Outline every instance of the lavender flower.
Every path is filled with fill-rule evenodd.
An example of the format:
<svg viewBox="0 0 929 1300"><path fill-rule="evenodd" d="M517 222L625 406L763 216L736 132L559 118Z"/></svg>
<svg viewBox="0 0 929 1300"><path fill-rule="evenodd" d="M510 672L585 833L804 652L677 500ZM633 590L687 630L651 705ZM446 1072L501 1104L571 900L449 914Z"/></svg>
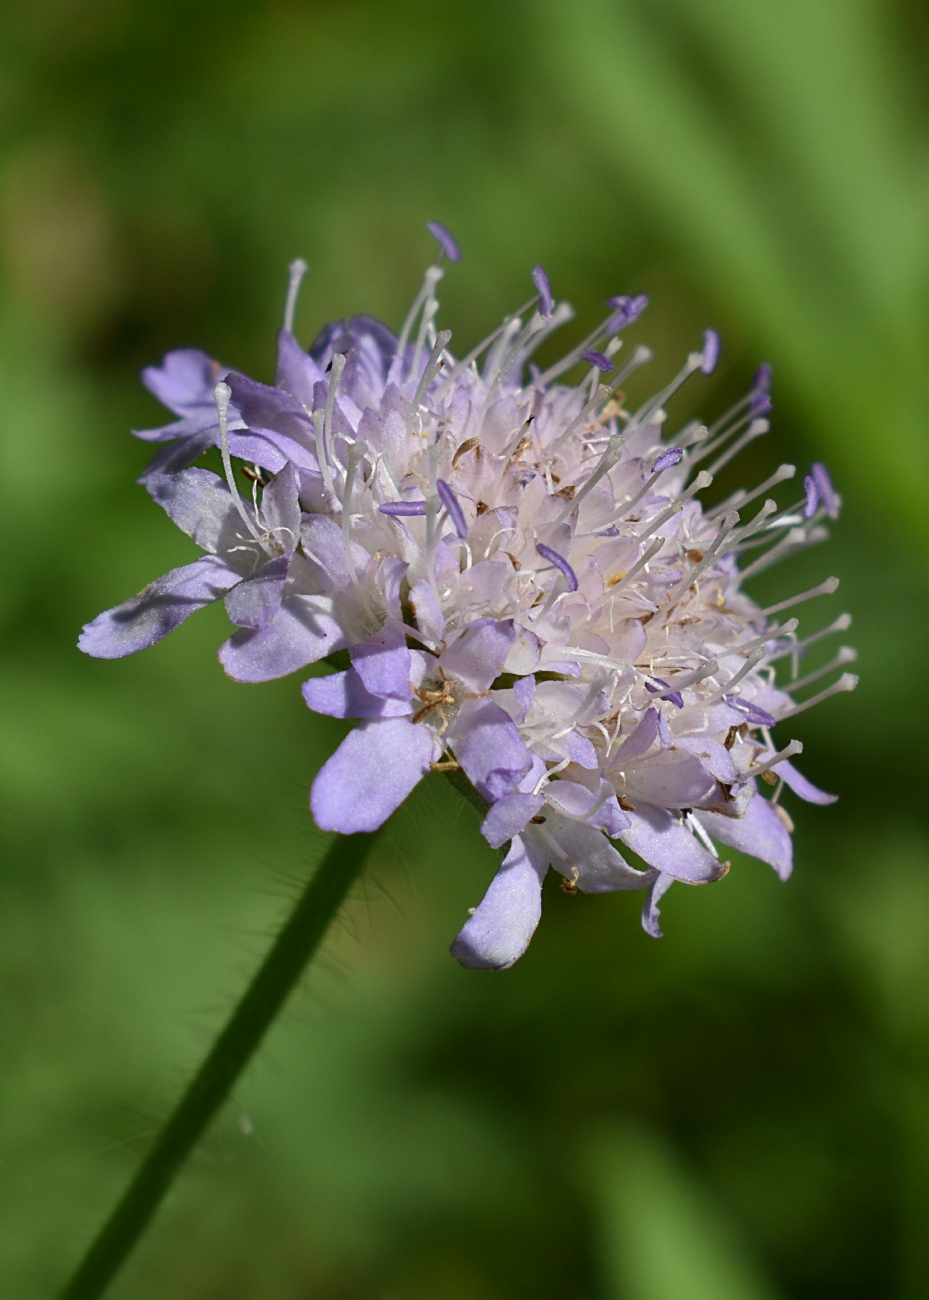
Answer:
<svg viewBox="0 0 929 1300"><path fill-rule="evenodd" d="M786 878L792 867L791 822L779 803L784 786L811 802L831 802L791 765L800 743L774 744L773 726L857 683L848 672L798 703L808 686L855 658L847 647L823 670L798 678L805 646L848 626L848 616L802 640L784 611L836 587L836 579L762 610L742 585L780 559L821 540L840 503L823 465L814 465L801 501L781 510L766 493L794 475L792 465L708 510L698 500L716 471L769 426L754 408L769 395L770 368L762 367L751 391L708 429L693 423L669 434L667 408L676 391L698 371L712 372L720 340L711 329L672 382L631 412L623 409L619 386L651 355L640 347L604 382L622 348L618 332L638 317L648 299L612 298L603 325L544 373L529 364L536 348L572 311L554 299L542 267L532 273L539 295L460 361L449 351L450 333L436 330L436 287L458 244L433 222L442 254L428 271L399 337L367 316L329 325L305 353L290 330L302 263L295 263L273 388L221 368L199 353L172 353L144 379L180 419L143 436L163 446L142 482L154 498L206 553L85 627L80 647L97 657L119 657L156 642L202 605L222 598L237 630L218 652L227 674L244 683L281 677L347 649L350 667L303 683L304 700L319 714L360 720L312 783L311 808L320 828L346 834L377 829L435 766L459 768L490 807L480 828L491 846L510 845L497 875L451 947L466 967L505 969L522 955L540 918L543 877L554 868L569 893L645 889L644 927L659 936L659 901L673 881L702 885L727 871L717 843L755 855ZM225 478L189 464L213 444L221 448ZM592 365L574 386L560 378L583 360Z"/></svg>

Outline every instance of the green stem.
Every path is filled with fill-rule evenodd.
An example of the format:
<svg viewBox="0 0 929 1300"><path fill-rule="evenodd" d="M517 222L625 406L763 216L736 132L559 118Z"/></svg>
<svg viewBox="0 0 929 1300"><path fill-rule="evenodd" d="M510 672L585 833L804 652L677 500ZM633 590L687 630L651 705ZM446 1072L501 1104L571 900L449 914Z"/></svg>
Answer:
<svg viewBox="0 0 929 1300"><path fill-rule="evenodd" d="M144 1232L181 1167L217 1113L317 949L332 920L360 872L376 835L337 836L221 1033L162 1130L137 1173L61 1295L61 1300L98 1300Z"/></svg>

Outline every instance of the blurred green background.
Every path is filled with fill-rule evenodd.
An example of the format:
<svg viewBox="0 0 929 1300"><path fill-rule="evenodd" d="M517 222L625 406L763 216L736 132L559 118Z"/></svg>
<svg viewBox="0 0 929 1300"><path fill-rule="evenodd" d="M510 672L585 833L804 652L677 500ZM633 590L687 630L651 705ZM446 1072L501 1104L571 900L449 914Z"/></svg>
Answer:
<svg viewBox="0 0 929 1300"><path fill-rule="evenodd" d="M303 708L296 678L258 687L227 682L212 653L227 633L221 606L195 618L157 648L118 664L85 660L73 647L80 624L194 552L134 484L148 452L126 432L164 419L136 375L169 348L193 345L268 380L290 258L311 262L296 324L305 344L328 318L366 310L397 326L432 250L423 222L445 220L466 254L445 278L442 317L461 353L530 292L529 269L540 260L585 327L610 293L648 291L654 303L634 333L656 347L656 384L712 323L724 333L724 365L676 409L713 415L742 390L762 356L775 364L775 429L718 489L758 479L782 460L827 459L847 506L832 542L753 587L777 599L835 571L844 587L802 619L806 631L851 608L863 685L797 721L807 774L843 797L832 809L795 807L798 871L785 887L761 864L741 859L721 885L669 895L661 944L639 931L637 897L571 898L547 888L542 928L519 966L498 977L459 970L446 947L495 868L472 814L437 777L401 810L337 932L112 1293L124 1300L742 1300L925 1296L929 1291L929 852L925 819L929 325L929 9L917 0L476 0L450 7L403 0L35 0L29 5L0 6L0 527L5 545L0 682L0 1296L24 1300L52 1295L116 1196L323 847L306 812L306 787L341 731Z"/></svg>

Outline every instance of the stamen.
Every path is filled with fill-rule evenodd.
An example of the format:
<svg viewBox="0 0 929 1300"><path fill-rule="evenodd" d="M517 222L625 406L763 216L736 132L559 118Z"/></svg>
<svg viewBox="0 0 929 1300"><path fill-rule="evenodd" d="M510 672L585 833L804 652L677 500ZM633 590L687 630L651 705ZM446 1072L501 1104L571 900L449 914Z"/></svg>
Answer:
<svg viewBox="0 0 929 1300"><path fill-rule="evenodd" d="M786 536L758 559L741 571L740 578L742 582L753 576L781 560L787 554L818 543L827 539L829 534L825 528L807 528L800 527L791 529Z"/></svg>
<svg viewBox="0 0 929 1300"><path fill-rule="evenodd" d="M798 740L791 740L784 749L776 753L764 761L749 767L746 773L746 777L755 777L772 768L777 764L798 755L803 752L803 744Z"/></svg>
<svg viewBox="0 0 929 1300"><path fill-rule="evenodd" d="M578 579L573 569L565 558L551 548L538 542L535 549L543 558L560 570L568 584L567 590L572 592L578 590Z"/></svg>
<svg viewBox="0 0 929 1300"><path fill-rule="evenodd" d="M732 692L737 685L756 667L761 660L765 658L766 652L763 645L752 652L738 671L721 687L701 703L708 707L718 702L726 695Z"/></svg>
<svg viewBox="0 0 929 1300"><path fill-rule="evenodd" d="M426 390L437 372L441 360L441 356L452 336L451 331L445 330L438 334L412 402L410 415L408 419L408 431L412 432L411 426L419 411Z"/></svg>
<svg viewBox="0 0 929 1300"><path fill-rule="evenodd" d="M777 720L769 713L752 702L745 701L737 696L725 696L725 702L731 708L743 714L752 725L771 728L775 726Z"/></svg>
<svg viewBox="0 0 929 1300"><path fill-rule="evenodd" d="M228 431L228 407L231 396L231 389L225 382L221 381L214 387L213 394L217 410L220 435L220 447L225 476L232 500L250 535L270 556L271 552L253 523L249 517L235 481L229 448Z"/></svg>
<svg viewBox="0 0 929 1300"><path fill-rule="evenodd" d="M417 316L424 303L433 296L434 287L444 275L443 269L437 265L431 265L425 272L422 285L405 319L398 341L391 369L392 373L397 362L402 373L402 362L409 336Z"/></svg>
<svg viewBox="0 0 929 1300"><path fill-rule="evenodd" d="M554 301L548 276L541 265L533 267L532 276L533 280L539 292L540 309L543 316L550 317L553 311Z"/></svg>
<svg viewBox="0 0 929 1300"><path fill-rule="evenodd" d="M609 358L602 353L594 349L587 349L581 355L580 359L585 361L601 372L606 373L613 371L615 367Z"/></svg>
<svg viewBox="0 0 929 1300"><path fill-rule="evenodd" d="M622 578L613 585L610 595L615 596L644 569L650 559L660 551L666 543L666 539L658 536L645 552L633 565Z"/></svg>
<svg viewBox="0 0 929 1300"><path fill-rule="evenodd" d="M673 605L679 598L697 579L713 561L729 534L739 521L739 514L733 511L726 515L715 539L700 561L689 574L684 577L668 598L668 604Z"/></svg>
<svg viewBox="0 0 929 1300"><path fill-rule="evenodd" d="M793 634L798 626L798 621L795 617L780 626L769 629L754 639L734 647L732 651L742 654L759 645L765 646L772 641L776 641L785 636ZM772 662L776 659L782 657L781 652L771 654L768 662ZM791 653L790 650L783 653Z"/></svg>
<svg viewBox="0 0 929 1300"><path fill-rule="evenodd" d="M438 494L460 539L466 539L468 535L468 526L463 512L456 495L446 481L438 478L436 486Z"/></svg>
<svg viewBox="0 0 929 1300"><path fill-rule="evenodd" d="M538 795L544 786L558 773L566 768L570 763L572 759L568 758L543 773L533 791L533 795ZM559 856L563 861L564 859L559 851Z"/></svg>
<svg viewBox="0 0 929 1300"><path fill-rule="evenodd" d="M745 433L711 464L708 471L714 475L718 473L721 468L734 458L751 442L770 431L770 422L765 419L753 419Z"/></svg>
<svg viewBox="0 0 929 1300"><path fill-rule="evenodd" d="M782 482L792 479L796 472L796 467L789 464L783 464L767 479L749 494L743 489L739 489L724 501L706 512L706 518L713 518L731 508L741 508L766 492L772 487Z"/></svg>
<svg viewBox="0 0 929 1300"><path fill-rule="evenodd" d="M312 418L314 429L316 452L326 491L332 507L337 510L341 504L333 482L325 442L325 409L320 408L314 411Z"/></svg>
<svg viewBox="0 0 929 1300"><path fill-rule="evenodd" d="M795 642L791 647L772 654L769 658L769 663L773 663L789 655L793 656L804 651L810 646L836 633L848 630L852 623L852 615L846 612L842 614L829 625L821 630ZM796 627L798 620L789 620ZM785 631L789 625L785 625L781 632Z"/></svg>
<svg viewBox="0 0 929 1300"><path fill-rule="evenodd" d="M649 423L652 416L663 408L668 399L683 386L689 377L702 367L702 353L691 353L688 357L686 363L671 382L657 394L645 402L633 416L628 427L639 427Z"/></svg>
<svg viewBox="0 0 929 1300"><path fill-rule="evenodd" d="M843 673L839 679L828 688L807 700L794 706L779 715L779 721L792 717L820 703L836 694L853 691L857 687L859 680L857 675L849 673Z"/></svg>
<svg viewBox="0 0 929 1300"><path fill-rule="evenodd" d="M607 447L594 470L582 487L578 489L573 497L554 521L555 525L559 524L573 513L582 501L619 460L623 450L623 438L620 434L610 438Z"/></svg>
<svg viewBox="0 0 929 1300"><path fill-rule="evenodd" d="M808 674L802 678L778 687L784 691L790 693L804 688L826 676L837 668L856 661L858 656L854 647L842 646L831 661L817 670Z"/></svg>
<svg viewBox="0 0 929 1300"><path fill-rule="evenodd" d="M671 677L670 686L674 691L679 692L700 682L707 678L716 674L719 670L719 663L714 659L688 674Z"/></svg>
<svg viewBox="0 0 929 1300"><path fill-rule="evenodd" d="M398 501L383 504L379 506L379 512L391 517L421 517L426 515L426 501Z"/></svg>
<svg viewBox="0 0 929 1300"><path fill-rule="evenodd" d="M289 282L284 314L283 328L292 334L296 304L301 283L308 269L305 259L297 258L289 265Z"/></svg>
<svg viewBox="0 0 929 1300"><path fill-rule="evenodd" d="M798 595L775 604L759 611L759 616L770 616L792 607L798 604L822 595L832 594L839 588L840 580L836 577L830 577L818 586Z"/></svg>
<svg viewBox="0 0 929 1300"><path fill-rule="evenodd" d="M840 510L840 499L834 489L826 467L822 463L816 462L811 467L811 474L822 502L830 519L834 520L838 519Z"/></svg>
<svg viewBox="0 0 929 1300"><path fill-rule="evenodd" d="M669 448L656 458L652 466L652 474L656 476L680 463L683 456L683 449L679 446L674 446Z"/></svg>
<svg viewBox="0 0 929 1300"><path fill-rule="evenodd" d="M677 513L692 496L709 486L712 482L712 476L703 470L690 486L680 495L676 501L650 523L648 529L644 532L639 534L639 542L643 541Z"/></svg>
<svg viewBox="0 0 929 1300"><path fill-rule="evenodd" d="M614 390L604 385L599 385L596 395L585 405L560 436L554 440L546 450L546 454L550 457L558 452L562 445L566 443L578 427L585 422L597 407L602 405L612 395Z"/></svg>
<svg viewBox="0 0 929 1300"><path fill-rule="evenodd" d="M700 368L705 375L710 375L716 367L721 351L721 342L719 334L715 330L707 329L704 333L704 346Z"/></svg>
<svg viewBox="0 0 929 1300"><path fill-rule="evenodd" d="M632 297L625 295L618 295L612 296L606 300L606 305L614 310L610 320L610 330L614 331L625 327L633 323L649 305L649 296L643 293Z"/></svg>
<svg viewBox="0 0 929 1300"><path fill-rule="evenodd" d="M461 260L461 253L458 245L448 228L438 221L430 221L425 224L428 231L440 246L442 252L451 262L457 262Z"/></svg>

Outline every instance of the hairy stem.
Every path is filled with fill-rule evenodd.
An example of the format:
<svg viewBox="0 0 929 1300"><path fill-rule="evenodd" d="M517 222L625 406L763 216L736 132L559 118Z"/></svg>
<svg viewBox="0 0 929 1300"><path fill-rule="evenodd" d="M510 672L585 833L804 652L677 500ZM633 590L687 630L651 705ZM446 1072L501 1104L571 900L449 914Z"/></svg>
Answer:
<svg viewBox="0 0 929 1300"><path fill-rule="evenodd" d="M336 837L208 1055L161 1131L147 1157L60 1296L62 1300L98 1300L144 1232L181 1167L218 1112L320 944L330 924L362 868L377 835L358 835Z"/></svg>

